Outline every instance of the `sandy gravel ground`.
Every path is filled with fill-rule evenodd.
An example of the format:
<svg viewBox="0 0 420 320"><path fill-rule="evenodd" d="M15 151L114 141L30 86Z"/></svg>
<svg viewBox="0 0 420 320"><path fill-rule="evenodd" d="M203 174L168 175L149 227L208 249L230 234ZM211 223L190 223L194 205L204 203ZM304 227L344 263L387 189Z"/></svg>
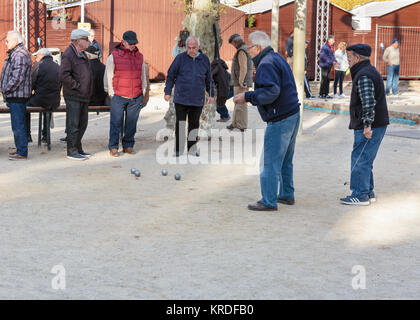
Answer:
<svg viewBox="0 0 420 320"><path fill-rule="evenodd" d="M259 176L249 174L252 166L245 164L193 165L162 165L156 162L156 150L163 142L156 142L156 132L164 126L163 116L167 106L161 97L153 97L142 113L139 123L135 156L126 155L116 159L110 158L107 149L109 114L90 114L89 126L84 139L85 151L94 153L94 158L84 162L75 162L65 158L65 145L58 140L64 135L64 114L55 115L52 152L31 143L29 162L12 162L7 159L8 148L13 147L9 115L0 116L0 299L310 299L420 299L420 140L386 135L375 164L377 202L368 207L351 207L340 205L337 199L350 193L342 183L348 180L353 133L347 129L348 117L308 111L304 113L304 134L298 137L295 159L296 206L280 206L277 212L260 213L247 211L247 204L260 199ZM61 263L65 268L66 290L53 290L51 269ZM364 266L366 273L366 289L353 290L354 266ZM253 106L249 114L251 128L265 128ZM129 172L132 167L140 169L143 176L137 181ZM33 116L33 139L37 139L37 117ZM182 181L174 181L173 176L178 171L182 176ZM160 173L164 167L170 171L165 178ZM394 126L391 127L406 130L420 129ZM209 142L201 140L202 148ZM212 154L219 150L211 147Z"/></svg>

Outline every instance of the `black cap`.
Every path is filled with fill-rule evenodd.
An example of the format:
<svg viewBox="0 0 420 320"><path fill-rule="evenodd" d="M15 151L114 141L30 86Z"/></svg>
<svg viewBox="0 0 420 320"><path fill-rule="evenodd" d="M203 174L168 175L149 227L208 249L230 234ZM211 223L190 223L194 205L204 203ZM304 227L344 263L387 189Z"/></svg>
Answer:
<svg viewBox="0 0 420 320"><path fill-rule="evenodd" d="M96 47L94 46L90 46L84 51L92 54L98 55L98 51Z"/></svg>
<svg viewBox="0 0 420 320"><path fill-rule="evenodd" d="M353 51L360 55L368 57L372 56L371 55L371 48L369 45L365 44L357 44L350 46L345 50L349 51Z"/></svg>
<svg viewBox="0 0 420 320"><path fill-rule="evenodd" d="M123 35L123 40L127 41L130 45L137 44L138 42L136 33L132 31L126 31Z"/></svg>
<svg viewBox="0 0 420 320"><path fill-rule="evenodd" d="M236 34L232 34L229 39L228 42L231 43L234 41L235 41L236 38L242 38L239 34L235 33Z"/></svg>

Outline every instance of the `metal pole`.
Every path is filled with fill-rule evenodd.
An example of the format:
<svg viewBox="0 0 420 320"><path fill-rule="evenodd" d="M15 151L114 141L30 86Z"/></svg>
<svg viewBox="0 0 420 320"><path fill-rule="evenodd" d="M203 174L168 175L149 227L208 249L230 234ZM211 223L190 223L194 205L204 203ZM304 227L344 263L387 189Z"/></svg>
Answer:
<svg viewBox="0 0 420 320"><path fill-rule="evenodd" d="M81 23L84 23L85 21L85 9L84 0L81 0Z"/></svg>
<svg viewBox="0 0 420 320"><path fill-rule="evenodd" d="M271 33L271 45L275 52L278 52L278 42L279 38L278 34L279 24L279 1L281 0L272 0L272 12Z"/></svg>
<svg viewBox="0 0 420 320"><path fill-rule="evenodd" d="M298 95L299 100L301 104L300 112L299 135L302 130L303 106L304 93L305 59L305 52L306 30L307 0L295 0L294 30L293 53L293 72L296 84Z"/></svg>

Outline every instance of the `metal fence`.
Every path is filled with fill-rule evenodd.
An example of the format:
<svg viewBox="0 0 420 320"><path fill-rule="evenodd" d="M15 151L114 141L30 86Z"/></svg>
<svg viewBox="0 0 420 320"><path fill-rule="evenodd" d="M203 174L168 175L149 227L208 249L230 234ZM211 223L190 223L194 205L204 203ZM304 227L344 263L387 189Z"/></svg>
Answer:
<svg viewBox="0 0 420 320"><path fill-rule="evenodd" d="M380 26L376 24L375 55L375 66L382 75L387 75L387 65L383 60L383 53L386 48L391 45L392 39L396 38L399 39L400 51L400 77L405 78L420 78L420 27Z"/></svg>

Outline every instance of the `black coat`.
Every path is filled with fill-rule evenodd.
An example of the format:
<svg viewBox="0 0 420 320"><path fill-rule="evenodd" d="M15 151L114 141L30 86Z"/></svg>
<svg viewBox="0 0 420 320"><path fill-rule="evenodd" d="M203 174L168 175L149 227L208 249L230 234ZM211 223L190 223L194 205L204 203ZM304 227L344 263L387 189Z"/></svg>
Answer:
<svg viewBox="0 0 420 320"><path fill-rule="evenodd" d="M105 100L108 94L104 90L104 82L105 64L101 63L99 59L90 59L89 62L93 77L93 92L90 100L89 105L94 106L100 106L105 105Z"/></svg>
<svg viewBox="0 0 420 320"><path fill-rule="evenodd" d="M53 109L57 108L60 104L60 99L61 83L59 79L59 65L53 61L52 56L45 56L40 62L35 64L33 68L32 75L32 89L34 90L34 94L30 98L28 105L32 106L36 106L43 107L49 109Z"/></svg>
<svg viewBox="0 0 420 320"><path fill-rule="evenodd" d="M229 88L229 76L227 71L228 67L224 61L220 59L216 59L212 62L211 66L213 79L217 89L217 106L224 106L228 98L230 86Z"/></svg>
<svg viewBox="0 0 420 320"><path fill-rule="evenodd" d="M93 91L93 87L92 74L88 59L85 53L77 51L77 50L72 43L63 53L60 68L60 79L62 82L64 96L77 101L88 102L90 101L90 97Z"/></svg>

